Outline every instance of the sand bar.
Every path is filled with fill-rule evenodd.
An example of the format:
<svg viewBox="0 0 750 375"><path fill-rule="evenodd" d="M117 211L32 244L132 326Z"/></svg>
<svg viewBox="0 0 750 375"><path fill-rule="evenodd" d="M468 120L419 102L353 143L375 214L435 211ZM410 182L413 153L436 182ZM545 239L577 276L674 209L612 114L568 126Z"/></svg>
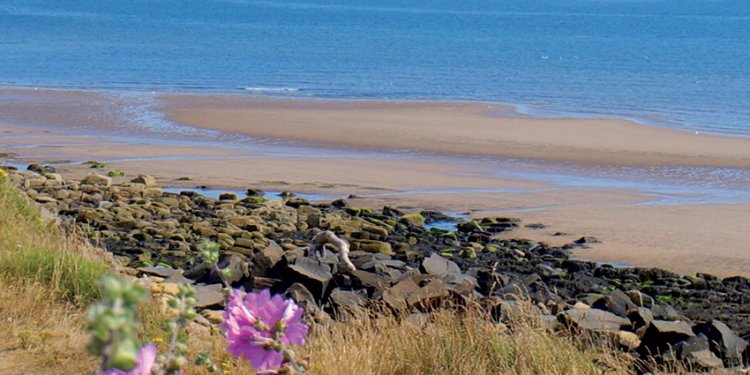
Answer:
<svg viewBox="0 0 750 375"><path fill-rule="evenodd" d="M163 107L172 120L189 125L248 135L261 138L308 142L328 146L369 148L387 150L409 150L446 154L477 155L557 161L561 160L593 164L699 166L750 168L750 139L697 134L636 124L627 120L540 118L520 117L504 105L467 103L335 101L274 99L254 99L233 97L184 95L166 97L167 104Z"/></svg>

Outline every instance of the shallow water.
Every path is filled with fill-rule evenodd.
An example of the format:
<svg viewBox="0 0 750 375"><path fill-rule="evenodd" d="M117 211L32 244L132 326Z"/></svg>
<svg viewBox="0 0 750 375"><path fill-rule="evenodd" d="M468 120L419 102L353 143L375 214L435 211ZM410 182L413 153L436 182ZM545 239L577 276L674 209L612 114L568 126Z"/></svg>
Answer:
<svg viewBox="0 0 750 375"><path fill-rule="evenodd" d="M24 1L7 0L0 3L0 81L1 85L109 89L146 92L233 92L239 95L338 98L471 100L510 102L523 112L541 115L611 116L631 118L650 124L750 136L750 2L746 0L631 0L447 1L364 0L355 2L339 0L211 0L196 2L133 0ZM141 124L159 124L138 96L125 113ZM149 133L171 125L161 123L158 129L138 128ZM195 132L184 128L169 131Z"/></svg>

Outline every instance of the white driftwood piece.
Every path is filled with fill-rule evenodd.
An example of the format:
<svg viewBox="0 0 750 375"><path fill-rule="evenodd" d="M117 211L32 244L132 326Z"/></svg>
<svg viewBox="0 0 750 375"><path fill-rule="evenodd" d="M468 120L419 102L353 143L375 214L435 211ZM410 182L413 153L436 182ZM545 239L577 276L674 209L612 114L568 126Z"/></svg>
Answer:
<svg viewBox="0 0 750 375"><path fill-rule="evenodd" d="M311 241L310 252L311 254L322 255L325 244L330 244L338 250L339 256L348 269L352 271L357 269L356 268L349 259L349 254L350 250L349 245L346 241L340 238L330 231L324 231L315 235Z"/></svg>

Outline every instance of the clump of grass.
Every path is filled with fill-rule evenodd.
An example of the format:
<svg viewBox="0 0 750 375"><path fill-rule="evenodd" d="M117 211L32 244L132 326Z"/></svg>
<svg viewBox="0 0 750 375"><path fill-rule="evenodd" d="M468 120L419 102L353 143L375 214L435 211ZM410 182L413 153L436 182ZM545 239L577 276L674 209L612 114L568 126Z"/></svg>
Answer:
<svg viewBox="0 0 750 375"><path fill-rule="evenodd" d="M37 208L31 203L9 182L8 178L0 177L0 278L17 283L38 283L46 288L49 296L53 298L63 298L83 306L98 298L100 294L96 282L108 268L102 257L89 245L66 234L58 227L43 219Z"/></svg>
<svg viewBox="0 0 750 375"><path fill-rule="evenodd" d="M106 163L99 162L93 161L88 162L89 165L90 163L90 168L93 169L101 169L106 168L108 164Z"/></svg>
<svg viewBox="0 0 750 375"><path fill-rule="evenodd" d="M117 169L112 170L108 171L107 176L112 177L122 177L126 175L124 171Z"/></svg>
<svg viewBox="0 0 750 375"><path fill-rule="evenodd" d="M629 374L629 360L617 356L613 350L606 347L597 347L583 341L575 341L569 337L541 328L531 320L513 323L511 330L504 325L495 323L485 315L477 311L439 311L431 314L404 319L388 314L371 317L361 312L326 329L318 329L309 337L309 342L303 349L304 354L311 359L311 374L349 373L358 375L393 374L407 375L438 374L601 374Z"/></svg>

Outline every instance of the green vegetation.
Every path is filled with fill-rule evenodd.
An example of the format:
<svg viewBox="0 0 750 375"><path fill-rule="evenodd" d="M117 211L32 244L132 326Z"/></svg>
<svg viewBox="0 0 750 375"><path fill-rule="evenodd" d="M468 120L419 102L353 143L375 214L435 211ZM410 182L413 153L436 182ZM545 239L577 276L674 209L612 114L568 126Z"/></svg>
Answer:
<svg viewBox="0 0 750 375"><path fill-rule="evenodd" d="M112 170L108 171L107 176L112 177L122 177L126 175L122 170L116 169L114 170Z"/></svg>
<svg viewBox="0 0 750 375"><path fill-rule="evenodd" d="M23 281L29 283L39 283L45 287L52 296L63 298L80 305L85 305L99 297L99 291L96 282L108 268L102 258L96 255L93 249L63 233L57 226L50 224L28 200L11 185L7 177L0 177L0 277L13 281Z"/></svg>

